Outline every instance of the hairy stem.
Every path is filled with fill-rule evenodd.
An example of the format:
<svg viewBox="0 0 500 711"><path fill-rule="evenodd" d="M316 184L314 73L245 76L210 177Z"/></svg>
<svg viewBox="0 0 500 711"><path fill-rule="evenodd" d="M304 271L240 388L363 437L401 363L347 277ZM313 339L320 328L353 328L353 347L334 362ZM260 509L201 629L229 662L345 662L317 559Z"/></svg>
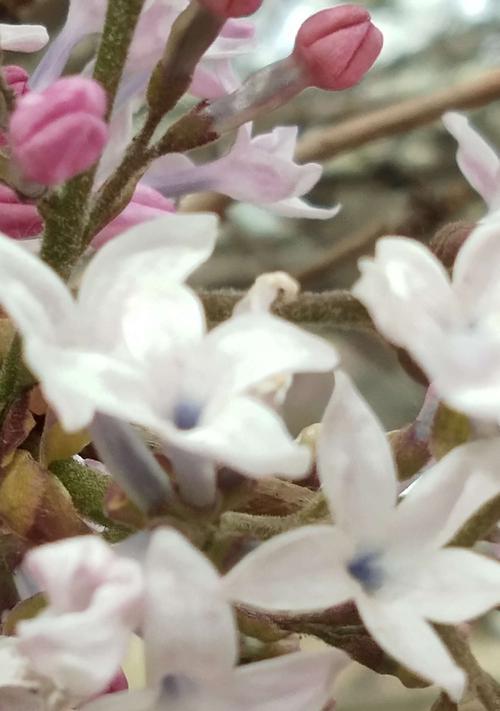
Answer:
<svg viewBox="0 0 500 711"><path fill-rule="evenodd" d="M301 323L322 324L348 329L374 329L374 325L365 307L346 290L336 290L317 293L307 292L301 293L295 301L285 304L276 303L272 308L275 314L293 322ZM212 291L200 291L199 295L202 301L209 321L213 323L218 323L227 319L231 316L234 306L247 292L230 289L221 289Z"/></svg>

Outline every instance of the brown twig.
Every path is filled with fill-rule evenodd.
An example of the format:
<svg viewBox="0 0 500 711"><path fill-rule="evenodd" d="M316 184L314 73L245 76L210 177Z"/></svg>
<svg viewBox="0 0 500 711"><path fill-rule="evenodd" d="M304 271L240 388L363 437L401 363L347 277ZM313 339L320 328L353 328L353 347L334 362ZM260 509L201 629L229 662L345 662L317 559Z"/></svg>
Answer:
<svg viewBox="0 0 500 711"><path fill-rule="evenodd" d="M299 162L322 161L329 159L343 152L357 148L377 139L408 131L427 124L439 118L444 112L454 109L471 109L485 105L500 97L500 70L490 70L479 77L462 83L450 88L440 89L429 95L414 97L368 113L356 118L349 118L334 126L327 126L307 131L297 146L296 158ZM189 197L183 202L183 209L189 212L207 210L223 214L231 201L227 197L212 193L203 193Z"/></svg>
<svg viewBox="0 0 500 711"><path fill-rule="evenodd" d="M436 120L446 111L454 109L468 109L485 105L500 97L500 70L492 70L474 79L466 81L450 88L440 89L427 96L420 96L402 101L384 108L367 113L357 118L346 120L335 126L315 129L306 133L299 143L296 157L299 161L324 160L377 139L408 131Z"/></svg>

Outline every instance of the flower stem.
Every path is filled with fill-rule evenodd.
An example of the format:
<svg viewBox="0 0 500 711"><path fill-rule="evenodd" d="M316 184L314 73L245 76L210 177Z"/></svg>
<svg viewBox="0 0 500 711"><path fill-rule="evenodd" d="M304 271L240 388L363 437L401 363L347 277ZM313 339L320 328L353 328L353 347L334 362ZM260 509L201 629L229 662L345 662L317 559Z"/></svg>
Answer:
<svg viewBox="0 0 500 711"><path fill-rule="evenodd" d="M443 692L432 706L430 711L458 711L458 706L449 698L447 694Z"/></svg>
<svg viewBox="0 0 500 711"><path fill-rule="evenodd" d="M374 325L365 307L346 290L335 290L317 293L307 292L300 294L296 300L290 303L276 303L273 307L273 312L277 315L288 320L298 323L322 324L345 329L374 329ZM228 289L198 292L205 309L208 321L214 323L219 323L229 318L237 302L244 296L246 292Z"/></svg>
<svg viewBox="0 0 500 711"><path fill-rule="evenodd" d="M450 541L449 545L464 547L470 547L487 535L500 519L500 494L484 504L473 517L469 519L457 533L454 538Z"/></svg>
<svg viewBox="0 0 500 711"><path fill-rule="evenodd" d="M445 644L455 661L467 674L470 686L474 690L484 707L488 711L500 711L500 687L481 667L471 651L468 643L461 633L454 627L442 625L435 625L436 630L441 639Z"/></svg>

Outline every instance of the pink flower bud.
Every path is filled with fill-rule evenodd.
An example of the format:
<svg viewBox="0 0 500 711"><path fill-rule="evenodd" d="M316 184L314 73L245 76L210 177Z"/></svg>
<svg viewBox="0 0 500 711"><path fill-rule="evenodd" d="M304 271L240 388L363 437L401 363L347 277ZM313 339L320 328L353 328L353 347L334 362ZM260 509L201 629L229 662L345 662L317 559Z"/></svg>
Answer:
<svg viewBox="0 0 500 711"><path fill-rule="evenodd" d="M7 65L2 67L2 73L9 88L13 90L16 96L22 96L27 93L29 89L28 86L29 75L23 68L16 65Z"/></svg>
<svg viewBox="0 0 500 711"><path fill-rule="evenodd" d="M92 242L93 248L98 248L121 233L138 224L149 221L163 216L168 212L176 212L175 204L170 200L157 191L150 187L140 183L135 190L130 202L122 212L96 235Z"/></svg>
<svg viewBox="0 0 500 711"><path fill-rule="evenodd" d="M101 86L93 80L75 76L61 79L42 92L31 92L20 98L10 120L9 139L12 151L24 178L49 186L56 185L84 171L97 161L103 150L107 140L108 130L103 118L106 110L106 95Z"/></svg>
<svg viewBox="0 0 500 711"><path fill-rule="evenodd" d="M382 49L383 39L381 32L373 25L369 14L364 8L354 5L341 5L314 14L304 23L297 34L293 56L295 60L301 67L308 79L310 85L329 90L341 90L351 87L360 81L373 64Z"/></svg>
<svg viewBox="0 0 500 711"><path fill-rule="evenodd" d="M202 6L204 7L214 14L225 18L236 17L241 17L250 15L256 12L260 7L262 3L262 0L199 0Z"/></svg>
<svg viewBox="0 0 500 711"><path fill-rule="evenodd" d="M15 192L6 186L0 184L0 231L9 236L18 239L33 237L42 231L42 220L35 205L20 200Z"/></svg>

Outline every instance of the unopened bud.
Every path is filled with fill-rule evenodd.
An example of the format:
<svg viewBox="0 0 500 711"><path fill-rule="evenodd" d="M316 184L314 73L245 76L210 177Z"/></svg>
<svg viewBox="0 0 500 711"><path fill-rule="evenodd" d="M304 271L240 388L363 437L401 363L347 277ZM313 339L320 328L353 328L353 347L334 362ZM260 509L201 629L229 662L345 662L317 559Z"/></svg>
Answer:
<svg viewBox="0 0 500 711"><path fill-rule="evenodd" d="M308 19L299 30L292 55L269 66L251 75L238 90L211 103L200 105L197 110L198 123L207 118L214 132L220 135L279 107L310 86L331 90L339 90L349 88L360 81L373 64L380 52L383 44L382 34L372 23L368 11L355 5L344 5L317 13ZM181 118L177 130L184 129Z"/></svg>
<svg viewBox="0 0 500 711"><path fill-rule="evenodd" d="M476 225L465 221L456 221L448 224L439 229L431 240L429 246L431 250L447 269L451 270L454 264L457 255L462 246L473 230Z"/></svg>
<svg viewBox="0 0 500 711"><path fill-rule="evenodd" d="M383 43L382 33L373 25L369 14L364 8L354 5L343 5L318 12L309 18L302 26L297 35L293 55L307 76L309 84L325 90L342 90L357 84L371 67L380 53Z"/></svg>
<svg viewBox="0 0 500 711"><path fill-rule="evenodd" d="M24 178L48 186L56 185L84 171L96 162L104 149L108 134L104 116L106 109L106 95L101 86L93 80L80 77L67 77L56 82L43 92L31 92L20 98L10 121L9 140L13 155Z"/></svg>
<svg viewBox="0 0 500 711"><path fill-rule="evenodd" d="M7 65L2 68L2 73L9 88L14 92L15 96L22 96L27 93L29 89L28 86L29 76L25 69L16 65Z"/></svg>
<svg viewBox="0 0 500 711"><path fill-rule="evenodd" d="M203 7L213 13L221 17L227 18L248 16L256 12L260 7L262 3L262 0L198 0Z"/></svg>

